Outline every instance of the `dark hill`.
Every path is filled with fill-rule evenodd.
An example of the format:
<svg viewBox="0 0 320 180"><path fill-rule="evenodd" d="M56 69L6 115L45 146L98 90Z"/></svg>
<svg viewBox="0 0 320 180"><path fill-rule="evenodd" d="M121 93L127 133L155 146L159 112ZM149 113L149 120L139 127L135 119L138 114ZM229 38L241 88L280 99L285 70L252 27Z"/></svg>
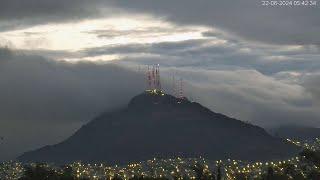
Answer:
<svg viewBox="0 0 320 180"><path fill-rule="evenodd" d="M188 101L187 99L180 101L176 98L170 95L163 94L156 95L145 92L133 98L126 108L116 111L108 113L104 113L79 129L75 134L66 140L58 144L44 147L34 151L25 153L17 159L24 162L37 161L55 162L61 164L80 160L86 162L105 162L111 164L120 164L151 159L155 157L161 158L178 157L197 157L201 156L210 159L224 159L229 158L234 159L255 160L274 159L283 158L292 155L297 152L297 149L278 138L272 137L263 129L226 116L221 114L215 113L197 103Z"/></svg>

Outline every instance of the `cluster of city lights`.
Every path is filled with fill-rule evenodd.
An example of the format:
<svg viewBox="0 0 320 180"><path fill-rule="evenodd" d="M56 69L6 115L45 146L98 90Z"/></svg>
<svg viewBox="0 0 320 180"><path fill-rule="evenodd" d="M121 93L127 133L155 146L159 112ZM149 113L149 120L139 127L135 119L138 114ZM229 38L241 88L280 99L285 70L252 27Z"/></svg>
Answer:
<svg viewBox="0 0 320 180"><path fill-rule="evenodd" d="M288 142L303 149L307 149L313 151L318 151L320 148L320 139L318 138L317 137L314 141L310 142L302 142L289 139L286 139L287 141Z"/></svg>
<svg viewBox="0 0 320 180"><path fill-rule="evenodd" d="M272 168L273 173L286 175L289 179L292 178L287 172L289 167L296 173L297 173L306 179L309 172L318 172L320 175L320 168L310 161L303 155L299 155L285 160L257 162L249 162L238 160L230 160L232 159L214 161L210 161L203 158L192 158L188 159L184 158L166 159L156 159L156 158L144 162L134 163L124 166L108 166L104 164L88 164L77 162L67 165L68 168L71 168L71 172L73 176L79 179L129 179L145 177L147 178L178 179L199 179L199 175L209 177L214 177L216 180L219 175L222 179L235 180L240 176L249 179L255 179L260 178L268 173L268 169ZM18 179L23 176L26 166L36 167L38 164L23 164L15 162L8 162L0 164L0 179ZM313 143L309 144L290 140L287 141L301 147L316 152L320 152L320 142L317 138ZM41 164L41 167L48 169L57 173L62 174L66 166L62 167L46 164Z"/></svg>
<svg viewBox="0 0 320 180"><path fill-rule="evenodd" d="M18 179L22 177L24 172L24 169L23 164L11 161L10 162L6 162L0 163L0 179L9 180L11 180Z"/></svg>

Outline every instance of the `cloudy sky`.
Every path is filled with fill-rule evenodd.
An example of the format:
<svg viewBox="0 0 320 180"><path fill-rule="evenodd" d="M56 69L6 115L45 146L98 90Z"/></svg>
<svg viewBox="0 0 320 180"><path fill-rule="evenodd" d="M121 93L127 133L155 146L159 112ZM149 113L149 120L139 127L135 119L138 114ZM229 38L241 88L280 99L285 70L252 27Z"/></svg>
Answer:
<svg viewBox="0 0 320 180"><path fill-rule="evenodd" d="M240 1L228 0L160 0L94 0L90 1L82 0L1 0L0 7L0 136L5 138L0 142L0 160L12 159L23 152L49 144L57 143L69 136L82 125L101 112L111 110L125 105L131 97L145 89L145 81L144 72L147 65L160 64L162 69L162 79L166 92L171 93L172 75L183 78L185 83L185 93L188 98L199 102L215 111L265 127L293 124L316 127L320 126L320 1L316 5L284 6L263 6L260 0L244 0Z"/></svg>

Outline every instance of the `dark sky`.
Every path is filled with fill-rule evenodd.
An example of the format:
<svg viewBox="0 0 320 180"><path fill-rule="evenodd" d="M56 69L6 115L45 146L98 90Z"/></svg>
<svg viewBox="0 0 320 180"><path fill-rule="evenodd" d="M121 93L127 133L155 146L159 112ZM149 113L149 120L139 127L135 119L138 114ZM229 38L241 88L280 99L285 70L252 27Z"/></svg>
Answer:
<svg viewBox="0 0 320 180"><path fill-rule="evenodd" d="M99 0L86 1L82 0L2 0L0 4L0 87L0 136L5 138L0 144L0 160L8 160L27 150L58 142L69 136L79 127L101 112L125 105L131 97L145 89L145 79L144 75L145 65L160 64L162 69L162 79L167 91L171 92L170 88L172 74L184 78L186 95L215 111L265 127L293 124L297 124L316 127L320 126L320 37L318 33L320 29L320 3L314 6L276 7L263 7L261 1L249 0L236 1L232 0L160 0L111 0L107 1Z"/></svg>

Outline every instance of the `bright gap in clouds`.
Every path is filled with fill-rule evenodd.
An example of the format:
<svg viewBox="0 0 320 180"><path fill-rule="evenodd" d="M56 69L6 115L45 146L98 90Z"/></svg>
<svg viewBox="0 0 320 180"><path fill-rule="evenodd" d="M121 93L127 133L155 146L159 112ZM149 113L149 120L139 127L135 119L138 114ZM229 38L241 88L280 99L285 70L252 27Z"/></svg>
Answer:
<svg viewBox="0 0 320 180"><path fill-rule="evenodd" d="M171 42L203 38L202 33L209 30L205 27L185 26L177 26L171 23L149 16L131 16L129 17L118 17L102 19L88 20L75 23L53 24L41 25L19 30L11 31L0 33L0 39L4 39L10 42L15 49L38 50L58 50L75 52L83 49L111 45L140 44L148 43ZM100 60L110 60L117 59L116 55L109 57L87 57L80 60L90 60L91 61ZM65 59L73 61L77 59Z"/></svg>

